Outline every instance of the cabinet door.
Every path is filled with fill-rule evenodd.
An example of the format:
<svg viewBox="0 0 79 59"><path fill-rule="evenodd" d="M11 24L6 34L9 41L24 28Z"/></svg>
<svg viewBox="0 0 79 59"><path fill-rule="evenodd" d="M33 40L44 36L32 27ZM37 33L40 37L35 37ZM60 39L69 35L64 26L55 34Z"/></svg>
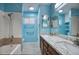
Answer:
<svg viewBox="0 0 79 59"><path fill-rule="evenodd" d="M46 48L48 48L49 45L48 44L44 39L43 43Z"/></svg>
<svg viewBox="0 0 79 59"><path fill-rule="evenodd" d="M50 46L49 47L48 49L51 55L59 55L56 51L55 49Z"/></svg>
<svg viewBox="0 0 79 59"><path fill-rule="evenodd" d="M41 53L44 54L43 51L44 50L43 47L43 39L44 38L40 37L40 45Z"/></svg>

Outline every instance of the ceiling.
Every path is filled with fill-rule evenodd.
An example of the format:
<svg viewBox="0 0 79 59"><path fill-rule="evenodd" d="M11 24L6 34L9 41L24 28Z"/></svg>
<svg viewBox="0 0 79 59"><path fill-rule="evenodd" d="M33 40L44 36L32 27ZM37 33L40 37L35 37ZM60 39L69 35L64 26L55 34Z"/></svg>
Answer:
<svg viewBox="0 0 79 59"><path fill-rule="evenodd" d="M40 7L40 6L44 6L45 5L46 6L47 4L47 6L51 4L49 3L3 3L1 4L0 2L0 10L2 10L8 12L23 12L21 11L30 12L38 12L38 11ZM29 10L29 7L34 7L34 10Z"/></svg>
<svg viewBox="0 0 79 59"><path fill-rule="evenodd" d="M64 13L68 13L68 11L72 8L79 8L79 3L66 3L65 5L60 8L56 9L56 11L63 10Z"/></svg>
<svg viewBox="0 0 79 59"><path fill-rule="evenodd" d="M22 11L24 11L29 12L29 10L30 12L29 7L34 7L34 8L33 12L37 12L39 7L39 4L35 3L36 4L32 3L25 3L21 6L24 6L22 7Z"/></svg>
<svg viewBox="0 0 79 59"><path fill-rule="evenodd" d="M34 7L34 10L32 12L37 12L39 10L40 6L44 5L48 5L50 3L23 3L22 7L23 5L22 10L22 11L31 12L30 9L29 11L29 7Z"/></svg>

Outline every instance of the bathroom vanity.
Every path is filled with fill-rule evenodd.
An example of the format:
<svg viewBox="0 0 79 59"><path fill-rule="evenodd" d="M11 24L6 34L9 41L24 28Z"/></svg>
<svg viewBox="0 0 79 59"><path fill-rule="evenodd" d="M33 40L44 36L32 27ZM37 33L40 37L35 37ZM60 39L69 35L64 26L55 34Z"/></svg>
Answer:
<svg viewBox="0 0 79 59"><path fill-rule="evenodd" d="M45 55L58 55L61 54L57 52L47 41L46 42L44 38L40 36L40 43L41 53Z"/></svg>
<svg viewBox="0 0 79 59"><path fill-rule="evenodd" d="M72 41L67 40L64 38L54 35L53 36L49 35L41 35L40 38L40 45L41 51L43 55L79 55L79 46L75 45Z"/></svg>

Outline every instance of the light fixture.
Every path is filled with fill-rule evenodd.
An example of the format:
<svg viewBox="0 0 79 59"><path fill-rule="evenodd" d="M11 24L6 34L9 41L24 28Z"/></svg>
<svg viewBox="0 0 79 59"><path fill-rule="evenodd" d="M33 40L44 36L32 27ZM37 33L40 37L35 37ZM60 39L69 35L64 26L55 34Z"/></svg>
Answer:
<svg viewBox="0 0 79 59"><path fill-rule="evenodd" d="M44 15L43 18L44 20L48 19L48 15Z"/></svg>
<svg viewBox="0 0 79 59"><path fill-rule="evenodd" d="M34 10L34 7L29 7L29 10L32 11Z"/></svg>
<svg viewBox="0 0 79 59"><path fill-rule="evenodd" d="M59 13L62 13L63 11L64 10L59 10Z"/></svg>

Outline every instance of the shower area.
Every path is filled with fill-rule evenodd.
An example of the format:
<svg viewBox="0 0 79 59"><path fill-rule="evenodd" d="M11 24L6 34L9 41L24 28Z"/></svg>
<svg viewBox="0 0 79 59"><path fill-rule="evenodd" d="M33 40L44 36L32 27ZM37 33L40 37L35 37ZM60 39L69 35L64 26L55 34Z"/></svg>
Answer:
<svg viewBox="0 0 79 59"><path fill-rule="evenodd" d="M21 43L21 37L22 39L21 35L22 36L21 31L22 27L21 29L22 25L21 27L22 23L22 17L21 8L18 6L21 6L21 4L18 4L14 3L16 4L6 3L0 3L0 55L3 54L13 54L15 52L17 45L18 47Z"/></svg>
<svg viewBox="0 0 79 59"><path fill-rule="evenodd" d="M21 13L18 13L18 12L16 13L15 12L6 12L2 14L2 13L0 13L0 23L2 24L0 25L1 28L0 28L0 31L1 33L0 33L0 36L1 36L0 38L2 39L0 39L0 54L13 54L14 53L13 51L14 51L14 50L17 47L17 45L20 45L21 44L21 23L22 21L21 20L22 20L22 16L21 16ZM19 20L19 21L18 20ZM18 29L18 30L17 30ZM1 35L2 35L2 36ZM2 38L1 37L2 37Z"/></svg>

